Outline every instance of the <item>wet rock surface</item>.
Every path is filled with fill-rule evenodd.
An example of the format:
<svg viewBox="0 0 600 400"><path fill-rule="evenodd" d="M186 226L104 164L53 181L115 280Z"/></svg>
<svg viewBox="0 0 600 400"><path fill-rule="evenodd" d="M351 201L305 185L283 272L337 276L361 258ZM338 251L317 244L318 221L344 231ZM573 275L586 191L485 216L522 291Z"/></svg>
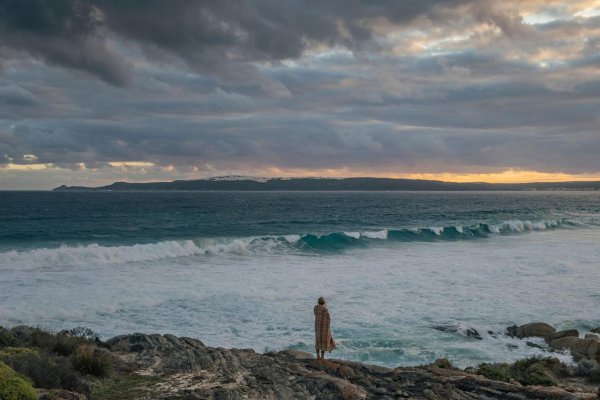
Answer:
<svg viewBox="0 0 600 400"><path fill-rule="evenodd" d="M506 332L508 336L517 337L517 338L536 337L547 338L556 333L556 329L550 325L542 322L533 322L535 323L530 323L519 326L513 325L515 326L508 327Z"/></svg>
<svg viewBox="0 0 600 400"><path fill-rule="evenodd" d="M472 339L482 340L482 337L478 331L474 328L461 326L462 325L435 325L430 328L443 332L450 333L456 333Z"/></svg>
<svg viewBox="0 0 600 400"><path fill-rule="evenodd" d="M431 365L412 368L387 368L346 361L333 360L317 361L312 354L292 350L263 354L258 354L251 350L215 348L207 347L199 340L168 335L151 335L136 334L116 337L106 342L107 348L130 366L133 373L147 379L135 389L133 398L148 399L322 399L525 399L597 399L597 392L568 391L558 387L524 386L519 384L489 380L484 377L453 368L448 360L440 359Z"/></svg>
<svg viewBox="0 0 600 400"><path fill-rule="evenodd" d="M514 331L529 335L543 335L546 342L537 341L550 352L566 348L583 360L570 368L555 358L535 358L519 360L514 363L489 363L461 370L453 368L450 360L441 357L429 366L388 368L347 361L333 360L317 361L312 354L291 350L261 354L249 349L211 348L198 339L156 334L134 334L119 336L106 341L60 333L55 334L23 326L8 330L0 327L0 358L10 367L32 379L38 391L39 398L47 400L206 399L507 399L597 399L600 380L600 366L596 360L600 351L600 338L588 333L584 339L575 335L575 331L552 332L545 326L514 327ZM450 334L464 334L466 340L478 338L467 336L470 328L457 325L457 329L444 329Z"/></svg>
<svg viewBox="0 0 600 400"><path fill-rule="evenodd" d="M523 339L531 337L538 337L543 338L551 350L568 350L577 359L583 358L600 362L600 337L592 333L587 333L581 339L579 331L574 329L558 331L550 325L542 322L536 322L518 326L514 325L506 328L506 334L509 336ZM532 342L526 342L527 346L545 348ZM595 332L597 330L592 328L591 332Z"/></svg>

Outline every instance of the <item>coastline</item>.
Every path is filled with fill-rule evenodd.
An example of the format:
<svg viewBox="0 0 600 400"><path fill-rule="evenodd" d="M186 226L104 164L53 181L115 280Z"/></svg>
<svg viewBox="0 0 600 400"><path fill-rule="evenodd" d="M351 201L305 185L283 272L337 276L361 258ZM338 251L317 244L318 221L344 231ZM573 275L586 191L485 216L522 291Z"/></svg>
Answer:
<svg viewBox="0 0 600 400"><path fill-rule="evenodd" d="M429 365L414 367L385 368L356 362L331 359L319 363L311 353L289 350L260 354L250 349L225 349L205 346L199 339L169 335L135 333L118 336L103 342L93 337L91 330L81 329L52 334L25 325L10 329L0 328L0 359L33 381L46 379L46 388L36 386L40 399L305 399L440 399L597 399L600 394L598 384L576 375L555 358L523 360L513 364L482 364L478 368L456 369L447 359L440 359ZM507 329L507 333L523 339L534 336L545 337L552 347L555 340L570 339L597 343L593 352L582 357L596 363L600 357L600 340L588 335L584 338L575 337L575 332L551 332L546 324L534 323ZM499 371L509 371L513 375L499 376ZM43 371L44 365L53 366L50 371ZM62 382L62 387L56 388L56 382Z"/></svg>

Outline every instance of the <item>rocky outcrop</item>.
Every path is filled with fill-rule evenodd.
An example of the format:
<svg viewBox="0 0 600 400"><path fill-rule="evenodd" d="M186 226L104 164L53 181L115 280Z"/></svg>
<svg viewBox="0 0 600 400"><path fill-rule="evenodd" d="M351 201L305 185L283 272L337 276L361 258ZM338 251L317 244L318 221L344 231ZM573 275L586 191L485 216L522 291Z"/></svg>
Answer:
<svg viewBox="0 0 600 400"><path fill-rule="evenodd" d="M554 349L559 350L563 350L565 349L570 350L575 357L583 357L600 362L600 341L594 338L584 339L573 337L563 337L563 338L552 340L549 345Z"/></svg>
<svg viewBox="0 0 600 400"><path fill-rule="evenodd" d="M154 334L135 334L119 336L104 342L67 333L54 334L27 327L18 327L8 330L0 328L0 357L16 371L29 377L38 391L36 398L48 400L78 400L199 399L399 399L455 400L480 399L541 399L588 400L597 399L598 386L591 386L600 369L595 361L586 360L585 373L576 375L556 358L520 360L511 365L503 363L487 364L465 370L454 369L448 359L438 359L433 364L417 367L387 368L340 360L317 361L312 354L291 350L261 354L249 349L212 348L193 338ZM594 357L600 344L597 338L580 338L561 334L551 341L557 348L568 348L584 357Z"/></svg>
<svg viewBox="0 0 600 400"><path fill-rule="evenodd" d="M443 332L450 333L457 333L466 337L478 340L483 340L480 334L475 328L460 326L462 325L458 325L452 324L454 325L438 325L432 326L432 330L433 329Z"/></svg>
<svg viewBox="0 0 600 400"><path fill-rule="evenodd" d="M131 367L132 373L149 379L138 387L140 398L167 399L401 399L405 398L434 400L451 399L596 399L596 393L570 392L560 388L549 388L494 381L452 367L448 360L440 359L431 365L412 368L387 368L346 361L333 360L317 361L312 354L290 350L259 355L252 350L215 348L207 347L200 340L169 335L151 335L135 334L116 337L105 343L108 349Z"/></svg>
<svg viewBox="0 0 600 400"><path fill-rule="evenodd" d="M521 338L532 337L540 337L545 339L556 333L556 329L550 325L542 322L535 322L519 326L515 325L507 328L507 335L513 337Z"/></svg>
<svg viewBox="0 0 600 400"><path fill-rule="evenodd" d="M566 337L579 337L579 333L576 329L572 329L570 330L564 330L556 332L548 337L546 338L547 342L552 342L550 341L554 340Z"/></svg>
<svg viewBox="0 0 600 400"><path fill-rule="evenodd" d="M518 326L514 325L507 328L506 332L508 336L520 338L535 337L540 337L544 339L551 349L558 350L569 350L575 358L585 358L600 362L600 337L593 334L586 334L584 338L580 338L579 332L574 329L558 331L549 324L538 322ZM539 344L527 342L528 345L542 348Z"/></svg>

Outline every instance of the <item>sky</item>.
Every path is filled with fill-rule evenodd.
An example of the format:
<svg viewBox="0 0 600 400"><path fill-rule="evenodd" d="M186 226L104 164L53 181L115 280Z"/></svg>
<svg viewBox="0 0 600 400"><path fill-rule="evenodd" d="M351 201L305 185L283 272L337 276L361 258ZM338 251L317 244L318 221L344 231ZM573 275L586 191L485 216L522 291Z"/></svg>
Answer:
<svg viewBox="0 0 600 400"><path fill-rule="evenodd" d="M119 181L142 182L234 175L269 177L336 177L367 176L498 182L600 180L600 0L176 0L0 0L0 189L49 189L63 184L96 186Z"/></svg>

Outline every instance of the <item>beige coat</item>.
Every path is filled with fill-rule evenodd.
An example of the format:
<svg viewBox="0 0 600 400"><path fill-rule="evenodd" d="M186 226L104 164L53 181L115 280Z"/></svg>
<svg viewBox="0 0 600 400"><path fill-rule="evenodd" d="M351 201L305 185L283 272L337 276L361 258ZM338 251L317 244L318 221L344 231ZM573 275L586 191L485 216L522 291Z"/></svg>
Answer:
<svg viewBox="0 0 600 400"><path fill-rule="evenodd" d="M331 352L336 346L331 333L331 318L327 306L318 304L314 306L315 322L316 350L326 351Z"/></svg>

